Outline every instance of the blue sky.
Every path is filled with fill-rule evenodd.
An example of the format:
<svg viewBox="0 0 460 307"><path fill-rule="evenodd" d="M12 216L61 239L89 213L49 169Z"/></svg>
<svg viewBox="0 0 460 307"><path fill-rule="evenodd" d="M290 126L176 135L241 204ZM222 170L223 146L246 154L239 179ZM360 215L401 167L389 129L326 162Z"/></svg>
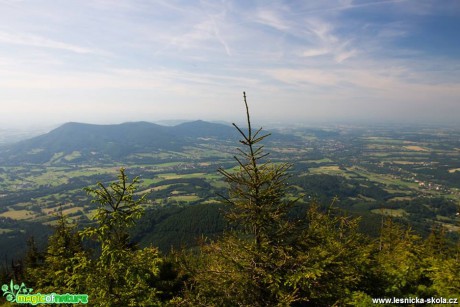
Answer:
<svg viewBox="0 0 460 307"><path fill-rule="evenodd" d="M247 92L253 115L258 121L283 121L308 123L341 121L394 122L457 122L460 114L460 0L409 1L373 0L289 1L254 1L96 0L92 1L68 0L0 0L0 125L27 124L53 124L71 121L98 123L117 123L125 121L173 119L196 119L238 121L245 118L241 92Z"/></svg>

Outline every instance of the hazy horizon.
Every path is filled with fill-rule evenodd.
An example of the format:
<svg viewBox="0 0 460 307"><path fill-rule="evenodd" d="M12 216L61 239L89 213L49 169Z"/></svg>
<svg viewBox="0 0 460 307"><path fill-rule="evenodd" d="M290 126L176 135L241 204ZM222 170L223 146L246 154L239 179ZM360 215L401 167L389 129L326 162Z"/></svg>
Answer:
<svg viewBox="0 0 460 307"><path fill-rule="evenodd" d="M133 121L157 121L174 119L240 122L244 121L243 90L247 93L253 119L261 123L310 123L339 122L457 124L460 111L460 1L415 1L395 0L381 1L340 0L307 2L281 1L150 1L120 0L115 2L104 0L55 2L47 0L34 1L0 0L0 75L1 127L33 127L56 126L70 121L100 124L112 124Z"/></svg>

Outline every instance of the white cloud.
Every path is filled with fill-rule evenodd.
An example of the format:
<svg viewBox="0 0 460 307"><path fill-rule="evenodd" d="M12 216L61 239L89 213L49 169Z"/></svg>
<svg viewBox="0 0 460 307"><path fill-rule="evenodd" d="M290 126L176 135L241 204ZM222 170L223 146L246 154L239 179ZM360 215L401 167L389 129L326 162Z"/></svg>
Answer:
<svg viewBox="0 0 460 307"><path fill-rule="evenodd" d="M288 84L297 85L301 86L308 84L323 86L332 86L336 85L339 79L335 74L325 70L307 69L275 69L273 70L267 70L266 73L273 78Z"/></svg>
<svg viewBox="0 0 460 307"><path fill-rule="evenodd" d="M304 57L313 57L323 55L330 53L330 49L326 48L311 48L313 49L308 49L305 51L303 51L301 55Z"/></svg>
<svg viewBox="0 0 460 307"><path fill-rule="evenodd" d="M0 31L0 43L7 44L13 44L30 46L63 50L72 52L85 54L86 53L96 53L96 51L91 49L58 41L52 40L45 37L30 34L18 33L9 33Z"/></svg>
<svg viewBox="0 0 460 307"><path fill-rule="evenodd" d="M0 101L13 101L17 105L28 105L30 98L44 105L68 101L66 107L85 99L106 104L116 101L119 111L131 101L143 106L142 101L167 101L170 114L182 110L198 114L213 111L215 115L228 113L229 100L246 89L254 98L255 110L267 116L301 115L304 101L311 99L315 103L310 109L312 114L328 114L327 107L350 116L377 108L386 109L388 117L403 104L407 106L425 105L419 110L429 110L429 99L437 102L442 110L458 102L460 77L458 59L442 58L433 51L404 48L394 43L412 35L419 25L411 20L411 14L420 14L426 7L422 5L415 11L398 11L413 2L393 1L358 2L349 0L297 2L277 1L243 2L239 1L174 1L98 0L89 2L69 1L64 5L46 0L39 5L27 1L3 7L0 15L0 52ZM378 21L363 15L368 12L384 15Z"/></svg>
<svg viewBox="0 0 460 307"><path fill-rule="evenodd" d="M356 50L352 50L344 51L343 52L339 50L335 55L334 58L337 61L335 62L341 63L346 60L356 55L357 53L357 51Z"/></svg>
<svg viewBox="0 0 460 307"><path fill-rule="evenodd" d="M253 18L254 21L281 31L286 31L290 29L290 28L285 20L281 17L277 11L271 10L265 8L256 12L255 16Z"/></svg>

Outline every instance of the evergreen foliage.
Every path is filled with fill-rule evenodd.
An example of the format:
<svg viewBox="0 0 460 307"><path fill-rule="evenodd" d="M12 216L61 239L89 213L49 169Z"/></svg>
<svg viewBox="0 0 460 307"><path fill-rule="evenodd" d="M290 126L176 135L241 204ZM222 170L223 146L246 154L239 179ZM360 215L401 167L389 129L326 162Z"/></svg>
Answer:
<svg viewBox="0 0 460 307"><path fill-rule="evenodd" d="M226 306L236 305L245 306L283 306L310 301L327 305L347 297L350 291L360 281L359 261L364 263L365 253L352 247L358 246L357 221L341 217L333 217L328 213L320 213L315 206L311 206L305 219L296 221L288 217L295 202L286 199L286 193L289 164L277 164L262 160L268 155L263 152L263 146L258 144L269 135L260 135L261 128L254 133L252 129L247 102L244 94L248 127L247 134L234 124L243 138L240 142L244 147L235 158L240 168L233 174L222 169L218 170L226 179L230 186L228 197L223 197L230 207L227 217L233 228L222 238L203 246L191 274L192 282L186 297L192 305L198 303L205 305Z"/></svg>
<svg viewBox="0 0 460 307"><path fill-rule="evenodd" d="M27 271L28 275L27 282L34 284L34 288L39 289L44 293L52 293L58 290L69 293L77 289L78 285L74 284L69 276L73 275L76 262L76 256L84 253L80 235L76 230L76 225L70 222L66 216L64 216L61 209L58 214L58 218L57 223L54 227L54 233L49 237L47 250L41 255L33 245L30 246L25 260L29 259Z"/></svg>
<svg viewBox="0 0 460 307"><path fill-rule="evenodd" d="M135 199L135 194L138 178L129 183L123 168L121 168L118 181L110 184L107 189L101 182L97 188L87 188L86 191L94 197L94 201L98 206L94 219L97 224L93 227L87 227L81 233L83 237L92 239L100 244L101 252L98 258L92 259L84 257L80 259L80 265L84 274L82 282L87 286L87 292L94 304L101 306L130 306L149 305L158 302L157 293L153 285L159 273L159 266L162 261L156 248L150 247L139 250L130 244L129 230L140 217L143 210L141 205L145 196Z"/></svg>
<svg viewBox="0 0 460 307"><path fill-rule="evenodd" d="M32 262L28 269L27 281L33 283L36 292L47 293L52 293L58 290L64 293L87 293L93 306L150 306L159 304L159 291L155 288L163 261L157 249L153 247L139 249L130 242L129 230L141 216L143 209L141 205L145 196L135 198L135 192L137 187L138 179L129 182L124 170L121 168L118 181L112 183L107 187L100 183L94 188L87 188L86 192L94 197L93 201L98 207L94 216L95 226L89 226L80 231L75 231L75 225L71 224L61 212L53 235L49 238L47 251L43 254L43 263ZM98 252L91 252L83 248L83 240L92 240L97 247ZM35 249L30 247L30 255L35 254ZM37 259L37 256L27 258Z"/></svg>

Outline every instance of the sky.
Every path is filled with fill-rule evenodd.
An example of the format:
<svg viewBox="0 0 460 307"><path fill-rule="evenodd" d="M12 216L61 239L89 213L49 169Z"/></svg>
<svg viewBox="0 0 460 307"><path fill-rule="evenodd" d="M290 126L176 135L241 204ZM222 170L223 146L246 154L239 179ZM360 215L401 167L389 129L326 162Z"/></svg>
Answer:
<svg viewBox="0 0 460 307"><path fill-rule="evenodd" d="M104 124L131 121L153 121L170 119L242 121L245 115L242 92L246 91L252 116L258 121L298 123L332 122L458 123L460 115L460 0L368 0L283 1L269 0L205 1L183 0L0 0L0 125L51 125L72 121Z"/></svg>

